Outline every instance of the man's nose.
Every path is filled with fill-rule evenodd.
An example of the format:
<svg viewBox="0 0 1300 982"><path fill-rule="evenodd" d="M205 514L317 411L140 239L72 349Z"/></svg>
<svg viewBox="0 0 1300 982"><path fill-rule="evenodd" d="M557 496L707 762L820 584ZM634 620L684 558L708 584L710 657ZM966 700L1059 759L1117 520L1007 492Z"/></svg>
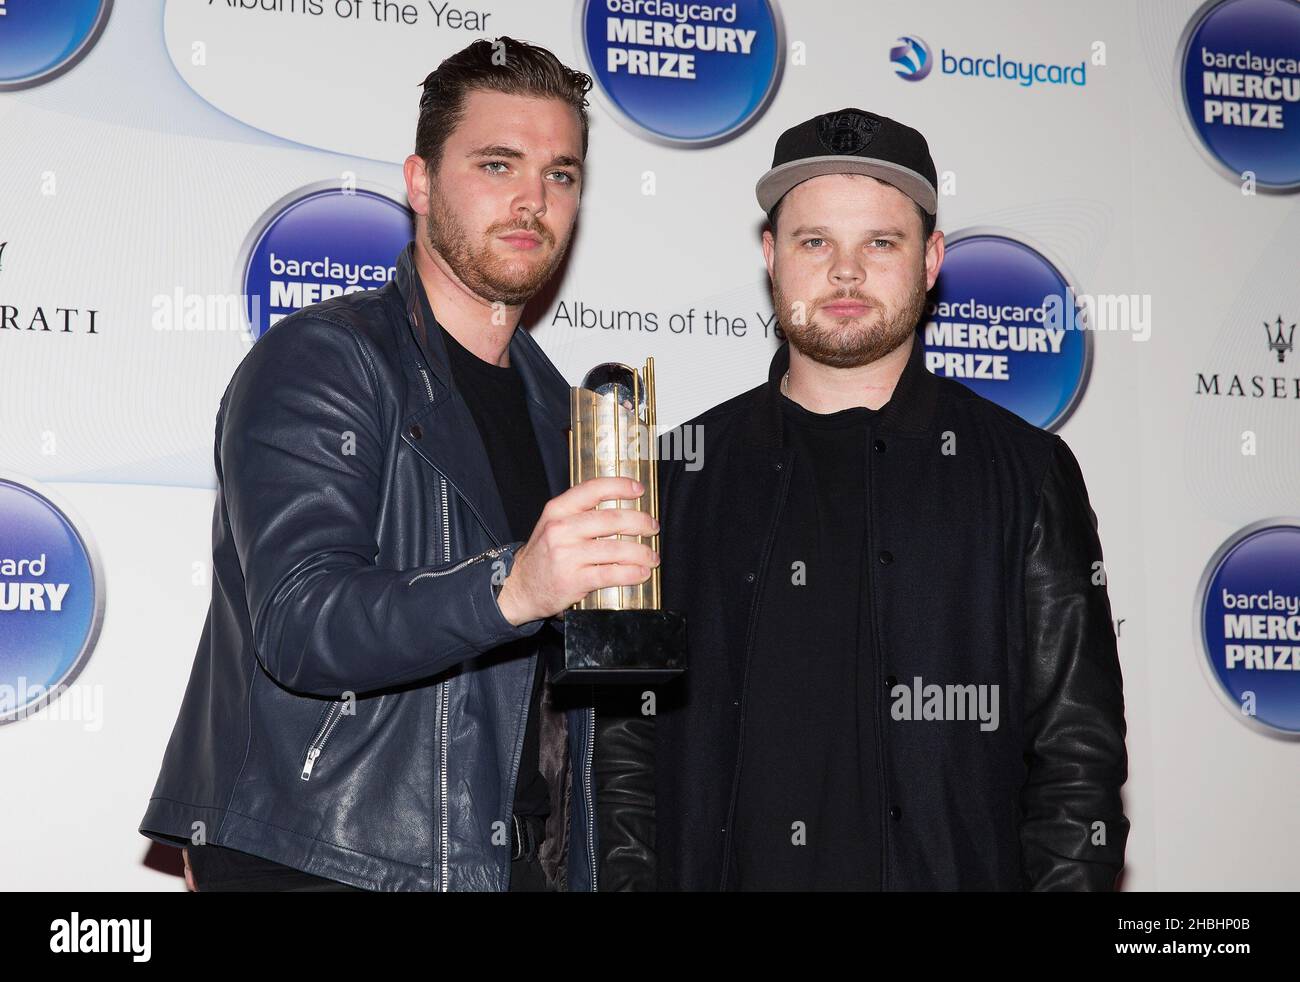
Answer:
<svg viewBox="0 0 1300 982"><path fill-rule="evenodd" d="M521 187L514 203L514 209L517 216L524 217L541 218L546 212L546 190L543 179L539 176L528 181L525 186Z"/></svg>
<svg viewBox="0 0 1300 982"><path fill-rule="evenodd" d="M865 281L865 269L862 263L851 255L837 256L836 261L830 268L829 278L836 287L846 288L856 287Z"/></svg>

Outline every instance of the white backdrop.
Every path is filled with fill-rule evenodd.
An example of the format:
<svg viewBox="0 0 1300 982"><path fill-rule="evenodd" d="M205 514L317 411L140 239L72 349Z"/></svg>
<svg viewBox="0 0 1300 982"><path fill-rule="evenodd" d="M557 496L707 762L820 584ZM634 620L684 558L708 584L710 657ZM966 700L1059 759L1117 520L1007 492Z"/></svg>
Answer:
<svg viewBox="0 0 1300 982"><path fill-rule="evenodd" d="M1090 375L1075 409L1057 428L1081 461L1100 526L1125 678L1131 768L1124 801L1132 824L1125 889L1290 889L1300 882L1300 850L1289 831L1300 808L1296 741L1239 718L1216 689L1197 630L1198 582L1219 545L1252 522L1300 515L1300 387L1291 380L1287 398L1197 394L1197 375L1295 377L1300 355L1279 364L1259 323L1300 314L1300 213L1293 193L1248 193L1202 149L1182 103L1175 65L1183 32L1202 9L1199 0L845 2L789 0L779 5L781 60L771 101L724 141L684 147L637 128L599 88L593 93L589 177L565 279L530 315L534 335L571 383L598 361L656 359L661 421L670 426L762 381L775 346L753 189L782 130L815 114L854 105L905 121L925 132L944 184L938 226L946 232L993 227L1041 247L1084 292L1149 297L1150 337L1139 344L1128 332L1094 332ZM350 21L326 7L321 15L190 0L116 0L99 39L68 72L1 94L0 312L15 310L0 337L0 473L56 491L100 556L104 605L100 637L75 682L99 698L97 720L22 719L0 727L0 765L6 784L0 816L0 888L183 890L137 831L183 691L208 605L215 413L223 388L253 339L240 317L207 330L158 330L158 296L220 297L242 289L246 252L276 204L322 182L377 190L404 201L400 162L412 148L420 81L443 57L479 36L512 35L542 44L587 72L580 3L570 0L472 0L486 31L458 29L421 1L415 23L376 23L369 0ZM933 71L919 82L902 79L889 53L902 35L925 38L931 50L1087 66L1087 85L1033 85ZM655 312L659 331L574 327L576 304L598 311ZM77 308L71 331L26 331L37 309ZM702 321L711 310L747 322L744 336L708 335ZM0 611L0 672L23 657ZM0 50L32 0L8 0L0 25ZM17 557L18 535L0 511L0 560ZM692 333L665 330L669 316L694 310Z"/></svg>

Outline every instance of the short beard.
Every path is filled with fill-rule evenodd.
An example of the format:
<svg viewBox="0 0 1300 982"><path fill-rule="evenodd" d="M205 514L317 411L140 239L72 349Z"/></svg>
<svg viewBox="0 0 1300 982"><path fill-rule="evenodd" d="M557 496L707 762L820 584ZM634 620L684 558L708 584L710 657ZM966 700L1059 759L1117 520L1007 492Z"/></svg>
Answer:
<svg viewBox="0 0 1300 982"><path fill-rule="evenodd" d="M441 256L459 280L474 293L490 302L499 302L509 306L521 305L538 292L560 265L569 244L569 236L556 249L554 233L538 219L494 224L485 229L479 246L472 245L466 229L446 206L443 196L431 185L426 235L430 248ZM538 235L545 246L553 247L550 262L521 269L493 252L490 242L493 237L514 230L528 230Z"/></svg>
<svg viewBox="0 0 1300 982"><path fill-rule="evenodd" d="M793 306L774 277L773 284L774 309L779 325L793 347L810 360L835 368L849 368L869 364L897 349L914 332L925 306L927 291L923 268L902 306L896 310L885 308L874 298L855 290L843 290L806 304L809 311L817 310L824 304L840 299L855 300L872 306L865 325L823 325L811 316L796 318L793 313Z"/></svg>

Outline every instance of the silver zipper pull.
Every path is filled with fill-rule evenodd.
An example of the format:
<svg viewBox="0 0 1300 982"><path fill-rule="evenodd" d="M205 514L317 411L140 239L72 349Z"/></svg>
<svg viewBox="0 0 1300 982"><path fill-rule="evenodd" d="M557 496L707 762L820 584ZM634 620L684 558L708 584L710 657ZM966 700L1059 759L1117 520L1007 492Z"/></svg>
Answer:
<svg viewBox="0 0 1300 982"><path fill-rule="evenodd" d="M312 747L308 752L301 775L301 779L305 781L309 780L316 758L320 756L321 750L319 747Z"/></svg>
<svg viewBox="0 0 1300 982"><path fill-rule="evenodd" d="M493 547L469 559L467 562L476 562L490 558L494 558L500 555L505 551L504 547Z"/></svg>

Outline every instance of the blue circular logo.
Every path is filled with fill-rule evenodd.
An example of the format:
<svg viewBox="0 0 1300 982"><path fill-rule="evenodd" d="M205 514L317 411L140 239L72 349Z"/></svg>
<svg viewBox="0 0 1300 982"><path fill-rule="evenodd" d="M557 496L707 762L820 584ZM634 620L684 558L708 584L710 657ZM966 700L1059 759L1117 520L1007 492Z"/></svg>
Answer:
<svg viewBox="0 0 1300 982"><path fill-rule="evenodd" d="M7 0L0 7L0 91L28 88L42 84L66 72L85 56L97 41L107 22L113 0Z"/></svg>
<svg viewBox="0 0 1300 982"><path fill-rule="evenodd" d="M32 482L0 475L0 640L0 724L27 717L58 697L84 667L97 641L104 605L104 583L95 549L65 507L55 503L50 493Z"/></svg>
<svg viewBox="0 0 1300 982"><path fill-rule="evenodd" d="M1215 554L1201 579L1197 626L1203 645L1208 673L1217 692L1241 719L1261 731L1291 737L1300 736L1300 519L1274 519L1253 524L1234 535Z"/></svg>
<svg viewBox="0 0 1300 982"><path fill-rule="evenodd" d="M413 237L411 215L406 207L384 193L331 183L300 189L274 205L249 236L240 265L245 312L255 341L280 319L302 308L342 294L383 287L395 274L395 259Z"/></svg>
<svg viewBox="0 0 1300 982"><path fill-rule="evenodd" d="M912 82L923 80L930 74L933 66L932 54L927 42L916 36L900 36L890 51L890 60L895 65L896 73L899 77Z"/></svg>
<svg viewBox="0 0 1300 982"><path fill-rule="evenodd" d="M944 262L923 322L926 366L934 374L955 379L1042 429L1055 430L1068 418L1085 389L1091 362L1091 339L1070 281L1040 250L1006 234L990 231L970 230L948 237Z"/></svg>
<svg viewBox="0 0 1300 982"><path fill-rule="evenodd" d="M1183 103L1191 127L1201 147L1222 170L1237 181L1247 171L1253 172L1259 188L1284 191L1300 187L1300 4L1293 0L1218 0L1203 7L1184 32L1179 51L1178 75Z"/></svg>
<svg viewBox="0 0 1300 982"><path fill-rule="evenodd" d="M618 118L643 136L673 145L710 146L735 136L760 115L776 91L783 63L784 41L780 16L772 0L736 0L724 6L664 2L660 0L586 0L578 6L580 47L585 53L597 85L614 107Z"/></svg>

